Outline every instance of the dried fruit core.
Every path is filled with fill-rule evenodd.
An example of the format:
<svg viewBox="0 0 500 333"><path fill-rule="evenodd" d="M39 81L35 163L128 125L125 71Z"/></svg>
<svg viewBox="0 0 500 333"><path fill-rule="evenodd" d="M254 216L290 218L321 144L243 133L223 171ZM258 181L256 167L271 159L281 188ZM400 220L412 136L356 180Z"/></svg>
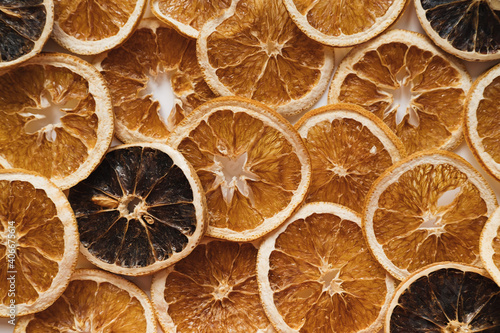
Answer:
<svg viewBox="0 0 500 333"><path fill-rule="evenodd" d="M328 292L330 296L332 296L337 293L340 294L345 292L342 288L341 286L343 281L339 278L340 274L340 269L337 268L333 269L326 270L320 278L319 281L323 283L323 292Z"/></svg>

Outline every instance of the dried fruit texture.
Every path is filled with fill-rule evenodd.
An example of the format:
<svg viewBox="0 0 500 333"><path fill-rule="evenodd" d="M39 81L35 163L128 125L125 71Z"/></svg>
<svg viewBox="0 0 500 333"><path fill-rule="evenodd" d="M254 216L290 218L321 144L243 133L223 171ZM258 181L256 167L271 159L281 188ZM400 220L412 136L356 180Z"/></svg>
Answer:
<svg viewBox="0 0 500 333"><path fill-rule="evenodd" d="M322 332L347 332L374 331L381 327L383 316L394 291L394 282L370 252L362 232L360 216L340 205L323 203L312 203L304 206L280 228L263 242L260 248L258 258L258 275L261 296L265 309L274 325L282 332L312 332L321 326Z"/></svg>
<svg viewBox="0 0 500 333"><path fill-rule="evenodd" d="M367 197L364 219L364 225L371 248L379 260L395 277L400 279L426 265L436 262L451 261L479 265L479 236L488 217L497 206L496 198L486 181L464 160L452 153L432 152L417 154L399 162L389 169L376 181Z"/></svg>
<svg viewBox="0 0 500 333"><path fill-rule="evenodd" d="M240 243L217 241L211 241L206 244L199 245L190 255L172 267L154 276L152 286L152 298L159 321L165 332L229 332L233 331L246 332L274 332L262 307L258 293L258 289L255 266L256 262L257 250L251 243Z"/></svg>
<svg viewBox="0 0 500 333"><path fill-rule="evenodd" d="M480 332L484 331L493 332L500 330L500 288L487 275L485 271L474 267L452 263L445 263L437 265L432 265L412 275L399 286L395 296L391 303L385 322L385 332L407 332L411 331L426 332Z"/></svg>
<svg viewBox="0 0 500 333"><path fill-rule="evenodd" d="M435 43L446 51L452 54L467 60L486 61L500 58L500 5L497 0L415 0L416 12L422 26L428 35L432 38Z"/></svg>
<svg viewBox="0 0 500 333"><path fill-rule="evenodd" d="M500 213L500 209L497 208L494 213L490 216L481 233L480 242L480 255L484 266L495 282L500 286Z"/></svg>
<svg viewBox="0 0 500 333"><path fill-rule="evenodd" d="M254 99L276 109L280 114L289 115L297 113L313 105L322 96L333 69L333 50L308 38L292 21L283 3L279 0L234 0L232 7L220 16L209 21L203 27L197 42L198 60L209 85L214 91L223 96L234 95Z"/></svg>
<svg viewBox="0 0 500 333"><path fill-rule="evenodd" d="M328 98L329 103L344 102L357 104L372 112L384 121L403 142L408 154L435 148L450 150L455 148L462 140L463 113L467 94L471 84L470 78L464 67L459 65L442 53L420 34L401 30L392 30L369 43L352 50L341 63L332 82ZM409 104L402 118L397 115L399 106L395 100L398 96Z"/></svg>
<svg viewBox="0 0 500 333"><path fill-rule="evenodd" d="M117 137L124 142L151 141L163 142L177 123L196 107L215 96L204 80L196 59L195 41L186 38L180 35L174 30L161 25L156 21L146 19L125 44L104 55L97 65L107 82L111 90ZM157 82L170 81L175 103L169 114L168 119L163 119L159 112L161 108L167 108L157 100L159 95L152 96ZM161 94L168 94L168 91L161 91Z"/></svg>
<svg viewBox="0 0 500 333"><path fill-rule="evenodd" d="M70 189L68 197L77 218L83 254L92 262L102 268L119 274L136 275L151 273L165 267L187 255L197 243L205 230L205 209L199 181L191 178L196 176L180 154L165 146L157 144L120 146L107 153L102 163L87 179Z"/></svg>

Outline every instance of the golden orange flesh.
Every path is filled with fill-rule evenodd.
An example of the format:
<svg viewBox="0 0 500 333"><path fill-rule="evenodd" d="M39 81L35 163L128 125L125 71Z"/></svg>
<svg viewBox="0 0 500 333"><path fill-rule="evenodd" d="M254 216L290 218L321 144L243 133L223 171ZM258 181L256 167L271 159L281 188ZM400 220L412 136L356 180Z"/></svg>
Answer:
<svg viewBox="0 0 500 333"><path fill-rule="evenodd" d="M260 329L264 330L270 325L260 302L255 268L256 264L257 249L251 244L214 241L207 244L200 245L187 257L175 265L167 277L165 285L164 298L168 305L168 314L172 319L176 327L177 332L229 332L233 331L246 332L256 332Z"/></svg>
<svg viewBox="0 0 500 333"><path fill-rule="evenodd" d="M126 23L136 6L137 0L122 0L118 1L100 0L54 0L55 20L62 30L68 35L81 40L92 41L99 40L116 35Z"/></svg>
<svg viewBox="0 0 500 333"><path fill-rule="evenodd" d="M495 162L500 163L500 119L498 116L500 113L500 105L498 102L500 98L500 77L496 77L489 85L484 88L483 94L483 98L480 102L476 111L477 123L477 131L486 152L491 155Z"/></svg>
<svg viewBox="0 0 500 333"><path fill-rule="evenodd" d="M27 65L8 72L0 76L0 84L3 88L0 94L0 116L3 120L0 124L0 155L13 167L36 171L48 178L62 178L75 172L86 159L90 150L96 146L98 118L95 112L96 104L94 98L89 92L88 82L81 76L65 68L48 65ZM60 124L52 124L51 119L51 109L56 107L62 115L60 119Z"/></svg>
<svg viewBox="0 0 500 333"><path fill-rule="evenodd" d="M58 262L62 259L64 251L64 225L57 216L57 211L55 205L47 196L44 190L34 188L30 183L21 181L12 181L0 180L0 187L0 302L5 305L9 305L12 298L9 294L9 272L15 271L16 292L14 297L16 304L31 304L38 299L39 294L48 290L59 271ZM6 249L12 249L13 242L17 243L15 257L14 259Z"/></svg>
<svg viewBox="0 0 500 333"><path fill-rule="evenodd" d="M462 80L459 72L450 65L449 61L440 56L416 47L396 42L392 42L379 46L376 50L368 51L358 62L353 64L353 71L346 76L341 86L338 101L360 105L377 115L392 129L403 142L408 154L432 148L437 148L445 144L456 130L460 128L463 118L463 110L467 92L461 88ZM411 87L412 98L409 104L410 112L398 123L396 118L397 106L393 104L395 91L407 86Z"/></svg>
<svg viewBox="0 0 500 333"><path fill-rule="evenodd" d="M487 207L478 190L468 179L466 175L450 164L422 164L402 174L398 181L390 185L380 196L378 203L378 208L373 215L373 227L377 242L381 244L385 253L391 262L400 269L405 269L411 272L428 264L440 261L451 261L474 264L479 255L479 236L487 219Z"/></svg>
<svg viewBox="0 0 500 333"><path fill-rule="evenodd" d="M265 219L271 217L288 205L301 180L301 164L295 150L283 133L247 113L224 110L216 111L203 121L179 144L178 149L194 167L203 185L206 195L210 226L230 229L238 232L253 229L262 224Z"/></svg>
<svg viewBox="0 0 500 333"><path fill-rule="evenodd" d="M341 219L333 214L312 214L306 218L295 221L276 239L275 249L271 253L269 260L269 279L276 307L288 326L300 332L315 332L320 326L323 332L357 332L370 326L377 318L386 298L386 272L371 254L364 240L361 227L354 222Z"/></svg>
<svg viewBox="0 0 500 333"><path fill-rule="evenodd" d="M499 230L497 230L497 233L495 237L493 238L492 243L493 250L494 252L493 257L493 261L496 267L500 268L500 239Z"/></svg>
<svg viewBox="0 0 500 333"><path fill-rule="evenodd" d="M146 332L147 324L144 309L138 299L132 296L127 292L108 282L97 282L90 280L72 280L63 295L49 308L35 315L26 328L26 333L91 332Z"/></svg>

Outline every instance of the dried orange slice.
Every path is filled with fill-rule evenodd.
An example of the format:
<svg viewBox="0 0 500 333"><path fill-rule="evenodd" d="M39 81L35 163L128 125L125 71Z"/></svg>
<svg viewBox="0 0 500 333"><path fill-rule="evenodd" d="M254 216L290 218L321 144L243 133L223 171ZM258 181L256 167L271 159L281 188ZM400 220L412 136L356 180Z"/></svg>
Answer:
<svg viewBox="0 0 500 333"><path fill-rule="evenodd" d="M0 69L21 63L34 56L40 52L51 34L54 20L54 5L53 0L32 0L30 1L1 1L0 6Z"/></svg>
<svg viewBox="0 0 500 333"><path fill-rule="evenodd" d="M500 227L500 209L496 209L494 213L490 217L483 228L480 239L480 255L484 266L495 282L500 286L500 233L499 235Z"/></svg>
<svg viewBox="0 0 500 333"><path fill-rule="evenodd" d="M0 159L4 160L4 168L21 168L38 172L50 179L59 187L67 189L87 177L100 161L111 143L113 132L113 117L109 92L102 77L94 67L79 58L65 54L40 54L19 66L0 75L0 144Z"/></svg>
<svg viewBox="0 0 500 333"><path fill-rule="evenodd" d="M271 109L260 103L251 100L235 97L221 97L207 102L196 109L176 127L168 139L167 143L180 151L194 167L203 185L206 194L209 219L208 235L215 237L238 241L246 241L258 238L276 228L288 218L302 201L309 185L311 168L309 156L300 136L288 122Z"/></svg>
<svg viewBox="0 0 500 333"><path fill-rule="evenodd" d="M214 16L218 16L222 11L230 7L231 3L231 0L213 0L208 2L203 0L190 1L188 6L184 0L153 0L151 3L151 9L155 16L174 28L181 33L192 38L197 38L199 34L199 31L205 22Z"/></svg>
<svg viewBox="0 0 500 333"><path fill-rule="evenodd" d="M134 275L150 274L168 266L189 254L198 243L206 229L206 206L202 188L195 172L180 153L165 145L154 143L115 146L109 151L100 165L87 179L70 189L68 198L76 215L81 241L81 251L89 261L102 268L117 274Z"/></svg>
<svg viewBox="0 0 500 333"><path fill-rule="evenodd" d="M257 269L260 295L269 319L280 332L313 332L321 328L321 332L376 332L381 328L384 315L395 288L395 282L371 254L362 233L360 216L351 210L337 204L325 203L311 203L303 206L284 224L263 241L258 252Z"/></svg>
<svg viewBox="0 0 500 333"><path fill-rule="evenodd" d="M151 302L145 293L131 282L121 277L103 271L92 269L79 269L74 273L68 286L63 295L50 307L42 312L20 318L15 328L14 333L78 332L130 332L153 333L157 332L156 322Z"/></svg>
<svg viewBox="0 0 500 333"><path fill-rule="evenodd" d="M466 141L472 152L483 168L490 174L498 180L500 180L500 120L498 116L500 113L500 106L498 102L500 99L500 64L482 74L474 83L468 95L468 100L465 117L465 135Z"/></svg>
<svg viewBox="0 0 500 333"><path fill-rule="evenodd" d="M192 252L189 256L172 266L154 275L151 290L151 296L156 314L162 328L166 333L181 332L234 332L257 333L270 333L274 332L264 312L258 293L256 266L257 249L250 243L240 243L211 240L207 239Z"/></svg>
<svg viewBox="0 0 500 333"><path fill-rule="evenodd" d="M385 333L408 332L496 332L500 330L500 289L490 278L484 270L472 266L449 262L446 262L427 266L414 273L399 285L391 302L385 321Z"/></svg>
<svg viewBox="0 0 500 333"><path fill-rule="evenodd" d="M116 136L124 142L129 143L140 141L149 141L164 142L166 138L175 125L197 106L215 96L204 80L196 59L196 49L195 42L180 35L174 30L166 27L156 20L148 19L143 21L131 37L120 47L105 54L96 61L95 66L100 69L110 88L115 116ZM167 96L172 96L175 102L171 104ZM162 114L168 115L165 119Z"/></svg>
<svg viewBox="0 0 500 333"><path fill-rule="evenodd" d="M140 21L146 5L146 0L123 0L119 1L105 0L90 1L84 0L54 0L55 14L53 33L53 37L59 44L73 53L85 55L97 54L111 49L120 44L128 38Z"/></svg>
<svg viewBox="0 0 500 333"><path fill-rule="evenodd" d="M333 46L351 46L356 45L371 39L385 30L399 18L405 7L407 2L406 0L366 0L351 2L324 0L315 1L313 0L283 0L294 22L311 38L319 42Z"/></svg>
<svg viewBox="0 0 500 333"><path fill-rule="evenodd" d="M452 150L460 144L463 136L463 114L466 101L466 96L471 84L471 79L464 66L442 52L421 34L403 30L391 30L379 37L352 50L339 65L332 82L328 97L328 103L347 102L357 104L374 113L386 123L403 142L408 154L433 148Z"/></svg>
<svg viewBox="0 0 500 333"><path fill-rule="evenodd" d="M334 54L332 49L308 38L293 22L281 0L234 0L230 8L217 17L210 20L201 29L197 44L198 59L208 85L216 92L222 96L234 95L259 101L277 110L280 114L287 115L295 114L312 106L321 96L326 89L334 67Z"/></svg>
<svg viewBox="0 0 500 333"><path fill-rule="evenodd" d="M376 116L357 105L341 103L325 106L308 112L294 125L303 139L310 154L312 167L311 183L306 198L306 202L320 201L338 203L361 213L366 195L372 184L379 175L395 162L400 160L406 154L403 144L387 126Z"/></svg>
<svg viewBox="0 0 500 333"><path fill-rule="evenodd" d="M452 261L480 266L479 253L479 244L480 234L486 221L497 205L496 197L486 180L466 161L457 155L447 151L430 151L415 154L393 165L376 180L367 196L363 218L363 227L370 248L381 264L395 277L400 280L424 266L435 262Z"/></svg>
<svg viewBox="0 0 500 333"><path fill-rule="evenodd" d="M12 320L19 316L41 311L51 305L63 292L68 284L77 262L79 238L75 217L71 208L63 192L47 179L37 174L17 169L0 170L0 317L8 317Z"/></svg>
<svg viewBox="0 0 500 333"><path fill-rule="evenodd" d="M437 45L446 51L465 60L478 61L483 61L496 59L500 59L500 1L496 0L415 0L415 5L417 16L424 30Z"/></svg>

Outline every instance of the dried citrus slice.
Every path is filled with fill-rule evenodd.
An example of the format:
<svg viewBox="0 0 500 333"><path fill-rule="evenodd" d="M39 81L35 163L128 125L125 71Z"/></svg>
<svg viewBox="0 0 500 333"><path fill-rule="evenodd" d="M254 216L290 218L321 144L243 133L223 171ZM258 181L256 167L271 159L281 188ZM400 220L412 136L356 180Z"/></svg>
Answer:
<svg viewBox="0 0 500 333"><path fill-rule="evenodd" d="M405 150L402 143L388 127L376 116L357 105L341 103L325 106L308 112L294 125L303 139L310 154L312 167L311 183L306 198L306 202L320 201L338 203L361 213L364 203L365 196L376 178L391 165L406 155Z"/></svg>
<svg viewBox="0 0 500 333"><path fill-rule="evenodd" d="M454 261L467 264L480 265L479 254L479 244L480 234L487 219L497 206L497 200L491 188L481 175L466 161L457 155L446 151L430 151L415 154L393 165L376 180L367 196L363 219L363 228L371 250L384 267L395 277L401 280L421 267L435 262Z"/></svg>
<svg viewBox="0 0 500 333"><path fill-rule="evenodd" d="M206 205L201 185L194 171L180 153L165 145L154 143L120 145L111 149L106 155L103 161L87 179L70 189L68 197L77 218L81 244L81 252L94 264L104 269L118 274L133 275L149 274L174 263L189 254L198 243L206 229Z"/></svg>
<svg viewBox="0 0 500 333"><path fill-rule="evenodd" d="M194 167L202 183L206 194L209 219L208 235L215 237L238 241L248 241L262 236L277 227L286 220L303 200L310 182L310 159L302 140L290 123L269 108L262 104L251 100L235 97L221 97L205 103L196 109L176 127L168 139L167 143L181 152Z"/></svg>
<svg viewBox="0 0 500 333"><path fill-rule="evenodd" d="M201 28L206 21L214 16L218 16L222 11L229 8L231 4L231 0L214 0L210 1L200 0L190 1L188 6L184 0L153 0L151 3L151 8L154 15L180 32L188 37L197 38Z"/></svg>
<svg viewBox="0 0 500 333"><path fill-rule="evenodd" d="M15 320L16 315L21 316L40 311L48 307L62 294L68 283L77 261L78 255L78 232L74 214L63 192L47 179L37 174L17 169L0 170L0 317L9 317Z"/></svg>
<svg viewBox="0 0 500 333"><path fill-rule="evenodd" d="M124 142L129 143L140 141L151 141L164 142L166 138L175 125L197 106L215 96L204 80L196 59L196 49L195 42L180 35L174 30L166 27L156 20L148 19L143 21L131 37L120 47L105 54L97 60L95 64L105 78L110 88L115 116L116 134L118 138ZM172 89L175 100L171 111L167 109L169 105L167 95L172 95ZM159 113L170 114L165 120Z"/></svg>
<svg viewBox="0 0 500 333"><path fill-rule="evenodd" d="M261 102L275 109L283 115L292 115L310 107L318 100L326 89L334 67L334 53L332 49L308 38L293 22L281 0L234 0L230 8L217 17L210 20L201 29L197 44L198 60L203 70L206 81L213 90L223 96L234 95L253 99Z"/></svg>
<svg viewBox="0 0 500 333"><path fill-rule="evenodd" d="M407 2L406 0L367 0L352 2L346 2L339 0L321 0L317 1L311 0L283 0L294 22L311 38L319 42L333 46L351 46L359 44L372 38L384 31L399 18L405 7Z"/></svg>
<svg viewBox="0 0 500 333"><path fill-rule="evenodd" d="M381 328L386 309L395 289L395 283L391 276L383 269L370 252L362 233L360 215L340 205L328 203L311 203L303 206L284 224L263 241L259 250L257 262L257 270L260 294L268 317L280 332L313 332L321 328L321 332L375 332Z"/></svg>
<svg viewBox="0 0 500 333"><path fill-rule="evenodd" d="M51 306L45 311L20 318L16 325L14 333L83 332L126 332L157 333L157 328L152 305L147 295L133 283L113 274L93 269L80 269L75 271L67 288L62 296Z"/></svg>
<svg viewBox="0 0 500 333"><path fill-rule="evenodd" d="M483 61L496 59L500 59L500 0L415 0L415 5L417 16L424 30L437 45L446 51L454 55L467 60L478 61Z"/></svg>
<svg viewBox="0 0 500 333"><path fill-rule="evenodd" d="M385 333L422 332L498 332L500 328L500 289L490 278L484 270L472 266L449 262L429 265L414 273L399 285L389 307L385 321Z"/></svg>
<svg viewBox="0 0 500 333"><path fill-rule="evenodd" d="M500 113L500 106L498 102L500 99L500 64L481 75L474 83L468 95L468 100L465 117L465 137L468 145L476 158L485 170L498 180L500 180L500 120L498 116Z"/></svg>
<svg viewBox="0 0 500 333"><path fill-rule="evenodd" d="M51 34L54 20L54 5L53 0L7 1L3 0L0 4L0 68L3 68L21 63L34 56L40 52Z"/></svg>
<svg viewBox="0 0 500 333"><path fill-rule="evenodd" d="M226 332L269 333L274 332L262 307L258 292L256 265L257 249L250 243L240 243L210 240L207 239L192 252L189 256L172 266L154 275L151 290L151 294L154 308L161 326L166 333L181 332Z"/></svg>
<svg viewBox="0 0 500 333"><path fill-rule="evenodd" d="M494 213L490 216L483 229L480 238L480 255L484 266L498 285L500 285L500 233L499 235L500 227L500 209L496 209Z"/></svg>
<svg viewBox="0 0 500 333"><path fill-rule="evenodd" d="M340 64L331 84L328 99L329 103L347 102L360 105L377 115L390 127L403 142L408 154L433 148L451 150L458 146L462 139L463 112L466 101L466 96L471 84L471 79L464 66L442 52L421 34L403 30L391 30L379 37L352 50Z"/></svg>
<svg viewBox="0 0 500 333"><path fill-rule="evenodd" d="M105 0L97 0L93 1L81 0L54 0L55 15L53 33L53 37L59 44L73 53L90 55L91 54L97 54L111 49L120 44L128 38L138 24L146 5L146 0L123 0L119 1Z"/></svg>
<svg viewBox="0 0 500 333"><path fill-rule="evenodd" d="M38 172L49 178L58 186L64 189L69 188L83 179L95 168L110 145L113 134L113 117L109 92L103 79L95 68L81 59L65 54L40 54L21 65L0 75L0 129L0 159L4 160L4 167L21 168Z"/></svg>

